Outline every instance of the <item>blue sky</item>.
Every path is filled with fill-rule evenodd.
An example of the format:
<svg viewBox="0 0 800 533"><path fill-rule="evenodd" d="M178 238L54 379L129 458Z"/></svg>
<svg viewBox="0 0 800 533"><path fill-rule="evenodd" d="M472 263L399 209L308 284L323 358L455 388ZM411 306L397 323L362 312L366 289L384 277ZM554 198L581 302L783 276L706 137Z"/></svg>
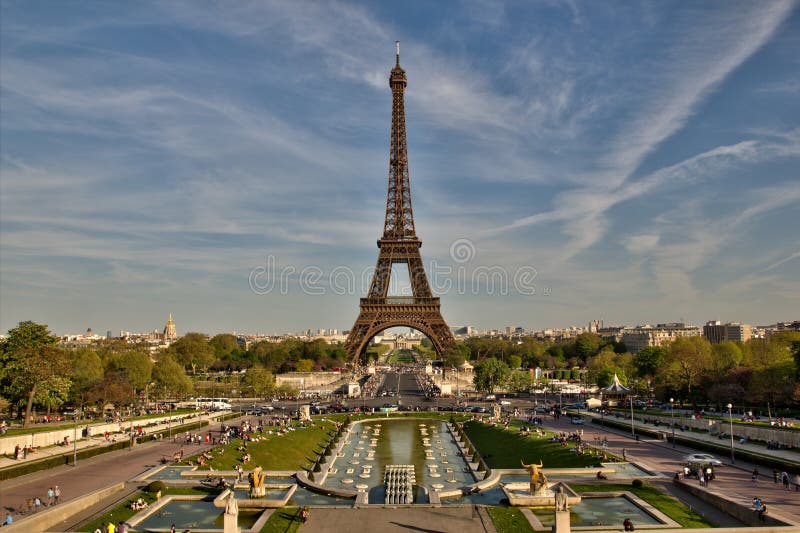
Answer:
<svg viewBox="0 0 800 533"><path fill-rule="evenodd" d="M443 314L451 325L552 327L603 319L607 323L726 320L762 324L798 318L800 299L800 8L794 2L493 2L462 2L2 2L0 29L0 328L4 331L26 318L49 324L55 332L160 329L171 311L181 331L293 332L310 327L349 329L356 316L364 269L373 268L384 217L391 100L387 81L397 39L408 78L406 105L412 192L423 257L441 290ZM266 283L269 262L285 274L285 287Z"/></svg>

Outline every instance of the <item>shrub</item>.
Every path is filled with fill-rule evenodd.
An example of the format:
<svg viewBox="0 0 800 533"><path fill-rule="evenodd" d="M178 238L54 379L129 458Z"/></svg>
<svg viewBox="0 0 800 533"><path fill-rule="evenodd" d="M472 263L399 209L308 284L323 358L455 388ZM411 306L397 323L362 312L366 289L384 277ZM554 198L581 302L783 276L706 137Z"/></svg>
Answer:
<svg viewBox="0 0 800 533"><path fill-rule="evenodd" d="M641 479L634 479L632 482L632 487L637 488L641 488L643 485L643 483Z"/></svg>
<svg viewBox="0 0 800 533"><path fill-rule="evenodd" d="M154 494L158 493L160 491L165 491L167 487L165 483L161 480L157 480L151 482L147 487L147 492Z"/></svg>

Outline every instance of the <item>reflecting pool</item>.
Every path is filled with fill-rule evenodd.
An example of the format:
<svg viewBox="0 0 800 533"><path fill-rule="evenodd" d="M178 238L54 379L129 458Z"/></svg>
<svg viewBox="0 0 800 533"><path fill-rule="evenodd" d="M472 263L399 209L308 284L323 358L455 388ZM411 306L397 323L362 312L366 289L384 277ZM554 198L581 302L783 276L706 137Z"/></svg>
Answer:
<svg viewBox="0 0 800 533"><path fill-rule="evenodd" d="M415 467L416 485L422 485L431 490L446 490L460 487L475 481L444 421L427 419L396 419L392 420L377 420L355 424L337 456L325 482L327 486L369 491L372 502L373 488L383 485L384 466L392 464L409 464Z"/></svg>
<svg viewBox="0 0 800 533"><path fill-rule="evenodd" d="M654 525L661 525L665 523L650 514L625 496L610 497L596 497L588 498L584 497L580 503L570 506L571 518L570 522L572 526L578 527L585 526L620 526L626 518L630 518L635 526ZM544 526L550 527L553 523L553 510L532 509L533 513Z"/></svg>
<svg viewBox="0 0 800 533"><path fill-rule="evenodd" d="M224 510L214 506L212 498L201 500L171 500L156 510L142 521L135 525L135 529L142 530L162 529L167 530L174 524L178 530L194 529L218 529L222 528ZM251 528L263 511L261 510L253 512L241 510L239 514L239 526L246 529Z"/></svg>

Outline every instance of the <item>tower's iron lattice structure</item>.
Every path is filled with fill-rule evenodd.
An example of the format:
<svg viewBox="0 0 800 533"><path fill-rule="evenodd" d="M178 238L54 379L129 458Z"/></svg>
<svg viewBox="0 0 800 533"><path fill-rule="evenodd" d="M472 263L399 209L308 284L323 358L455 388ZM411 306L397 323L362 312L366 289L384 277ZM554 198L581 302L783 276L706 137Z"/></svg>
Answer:
<svg viewBox="0 0 800 533"><path fill-rule="evenodd" d="M439 298L432 295L420 253L422 243L416 234L412 208L408 162L404 100L404 91L407 84L405 71L400 67L398 42L396 64L391 71L389 80L392 93L392 114L387 202L383 235L377 242L379 253L368 295L360 300L360 312L344 345L352 362L356 365L370 339L385 329L398 326L410 327L418 330L430 339L436 351L440 355L455 344L452 332L441 315ZM406 263L413 296L392 297L388 295L392 268L394 263Z"/></svg>

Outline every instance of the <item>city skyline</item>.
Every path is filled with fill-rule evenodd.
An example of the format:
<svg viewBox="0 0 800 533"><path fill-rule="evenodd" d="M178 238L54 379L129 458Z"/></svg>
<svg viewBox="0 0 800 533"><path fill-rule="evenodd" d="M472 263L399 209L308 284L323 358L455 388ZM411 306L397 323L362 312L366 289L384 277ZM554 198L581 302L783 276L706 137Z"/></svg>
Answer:
<svg viewBox="0 0 800 533"><path fill-rule="evenodd" d="M799 10L795 1L756 4L726 2L619 5L573 2L521 5L484 2L448 6L417 3L409 15L382 3L215 5L82 3L69 5L3 3L0 20L1 178L0 329L4 332L22 320L36 320L57 332L151 330L172 311L180 331L300 331L315 324L344 331L357 315L364 271L373 268L385 204L391 100L388 85L396 38L403 43L411 184L423 260L432 279L440 266L442 313L450 325L562 327L601 318L609 324L724 321L763 325L795 318L800 302L800 203ZM262 290L272 257L275 286ZM334 283L339 272L353 284L341 292ZM302 273L321 276L310 292ZM506 291L496 285L495 271L506 275ZM277 274L290 271L285 292Z"/></svg>

